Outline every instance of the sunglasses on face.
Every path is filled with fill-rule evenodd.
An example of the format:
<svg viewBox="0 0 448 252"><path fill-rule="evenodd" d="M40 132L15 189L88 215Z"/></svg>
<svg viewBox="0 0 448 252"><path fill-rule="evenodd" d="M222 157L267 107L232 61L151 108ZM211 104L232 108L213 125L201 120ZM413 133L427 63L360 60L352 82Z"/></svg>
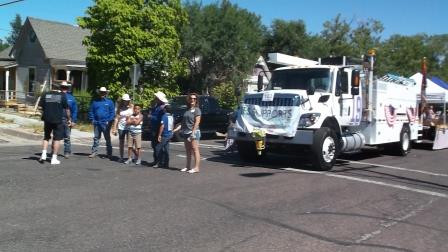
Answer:
<svg viewBox="0 0 448 252"><path fill-rule="evenodd" d="M189 97L190 100L197 100L197 98L195 97Z"/></svg>

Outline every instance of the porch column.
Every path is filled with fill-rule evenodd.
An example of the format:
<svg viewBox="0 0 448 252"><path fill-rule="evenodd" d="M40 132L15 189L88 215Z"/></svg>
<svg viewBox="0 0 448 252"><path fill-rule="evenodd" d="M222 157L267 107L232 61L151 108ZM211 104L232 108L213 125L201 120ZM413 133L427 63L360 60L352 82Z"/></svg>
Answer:
<svg viewBox="0 0 448 252"><path fill-rule="evenodd" d="M82 71L81 82L81 90L87 90L87 85L88 87L87 80L87 75L86 71Z"/></svg>
<svg viewBox="0 0 448 252"><path fill-rule="evenodd" d="M70 75L71 70L70 72L70 70L66 70L66 81L70 81L69 77Z"/></svg>
<svg viewBox="0 0 448 252"><path fill-rule="evenodd" d="M9 73L10 75L9 70L6 70L5 75L5 101L7 102L9 99Z"/></svg>

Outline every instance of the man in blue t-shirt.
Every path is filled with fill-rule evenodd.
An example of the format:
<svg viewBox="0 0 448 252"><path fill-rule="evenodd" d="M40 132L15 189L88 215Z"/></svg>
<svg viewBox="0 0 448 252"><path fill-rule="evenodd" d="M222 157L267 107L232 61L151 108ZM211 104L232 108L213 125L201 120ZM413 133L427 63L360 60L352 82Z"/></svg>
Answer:
<svg viewBox="0 0 448 252"><path fill-rule="evenodd" d="M110 160L112 157L112 148L110 132L112 124L115 118L115 106L112 100L106 97L108 92L108 90L104 87L99 88L99 98L95 99L91 104L88 114L88 118L92 123L94 127L94 136L92 150L88 158L94 158L98 153L99 141L101 137L101 134L103 134L106 142L107 155Z"/></svg>
<svg viewBox="0 0 448 252"><path fill-rule="evenodd" d="M71 123L68 123L67 117L66 117L64 112L63 118L64 132L64 157L67 158L71 155L71 131L72 127L74 127L77 121L77 117L78 109L76 98L69 92L71 85L72 84L65 81L64 80L61 84L61 91L66 97L71 116Z"/></svg>
<svg viewBox="0 0 448 252"><path fill-rule="evenodd" d="M172 139L174 121L173 117L171 113L171 108L169 104L164 105L163 113L161 118L159 130L157 136L157 143L156 150L158 158L158 164L154 167L161 168L169 168L169 144L171 137Z"/></svg>
<svg viewBox="0 0 448 252"><path fill-rule="evenodd" d="M158 164L159 160L157 153L157 146L159 143L157 138L161 119L164 112L163 107L168 101L165 94L159 91L154 94L155 98L154 101L154 105L151 110L151 146L153 150L153 162L148 165L152 166L156 166Z"/></svg>

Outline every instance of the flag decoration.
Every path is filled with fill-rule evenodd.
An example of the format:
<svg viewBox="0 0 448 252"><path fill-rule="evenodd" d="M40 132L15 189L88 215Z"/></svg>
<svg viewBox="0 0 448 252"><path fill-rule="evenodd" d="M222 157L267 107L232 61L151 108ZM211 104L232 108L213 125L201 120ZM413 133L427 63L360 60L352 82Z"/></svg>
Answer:
<svg viewBox="0 0 448 252"><path fill-rule="evenodd" d="M385 105L384 108L386 120L387 124L391 127L393 127L397 117L395 112L395 108L391 105Z"/></svg>

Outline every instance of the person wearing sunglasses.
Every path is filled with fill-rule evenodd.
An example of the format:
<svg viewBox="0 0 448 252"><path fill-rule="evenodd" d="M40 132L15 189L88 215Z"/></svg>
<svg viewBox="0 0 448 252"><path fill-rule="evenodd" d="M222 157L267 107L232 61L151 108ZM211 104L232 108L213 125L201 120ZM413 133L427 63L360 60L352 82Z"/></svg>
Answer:
<svg viewBox="0 0 448 252"><path fill-rule="evenodd" d="M186 164L185 168L181 169L182 172L194 173L198 173L200 170L200 161L199 142L201 135L199 127L201 119L201 111L199 107L198 96L196 93L189 93L187 96L187 111L184 113L180 127L177 127L174 131L180 130L182 135L184 139L184 144L186 151ZM195 161L193 169L191 166L192 155Z"/></svg>

